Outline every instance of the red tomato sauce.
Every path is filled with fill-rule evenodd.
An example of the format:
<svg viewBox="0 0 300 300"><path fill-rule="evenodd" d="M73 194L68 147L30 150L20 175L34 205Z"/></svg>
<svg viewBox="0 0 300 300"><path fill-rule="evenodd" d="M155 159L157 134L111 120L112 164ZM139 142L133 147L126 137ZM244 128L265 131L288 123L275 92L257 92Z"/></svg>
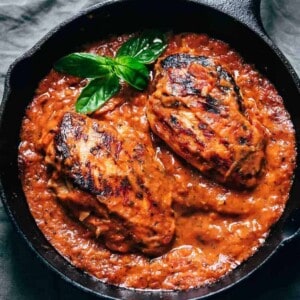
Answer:
<svg viewBox="0 0 300 300"><path fill-rule="evenodd" d="M32 102L29 106L23 121L19 151L21 177L30 210L40 229L57 251L75 266L104 282L132 288L150 289L183 290L201 286L214 282L235 268L254 253L264 242L272 225L278 220L282 213L289 195L295 163L295 133L289 116L284 107L282 98L278 94L274 86L225 43L202 34L187 33L175 35L169 34L168 47L164 55L183 52L212 57L232 74L243 96L247 110L259 120L267 130L269 136L266 148L266 163L264 173L257 187L252 190L239 191L225 187L210 180L200 174L176 155L159 138L155 143L156 156L152 160L158 160L165 170L165 177L159 176L156 185L168 187L174 195L172 207L175 213L176 235L170 251L156 258L150 258L138 253L122 254L108 250L100 240L96 240L87 228L69 216L46 185L52 176L48 172L40 142L43 135L57 127L64 113L75 110L74 103L87 81L52 71L40 82ZM90 117L111 122L127 122L142 133L149 134L149 126L145 114L145 107L149 91L139 92L124 84L119 95L111 99L99 110ZM114 37L85 46L82 50L101 55L112 56L128 36ZM157 175L153 169L153 176Z"/></svg>

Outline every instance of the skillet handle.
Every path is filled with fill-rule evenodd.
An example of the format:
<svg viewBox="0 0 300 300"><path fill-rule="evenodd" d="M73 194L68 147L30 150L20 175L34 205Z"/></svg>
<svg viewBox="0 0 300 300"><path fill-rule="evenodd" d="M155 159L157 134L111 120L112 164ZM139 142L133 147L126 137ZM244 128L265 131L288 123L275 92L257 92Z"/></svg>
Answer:
<svg viewBox="0 0 300 300"><path fill-rule="evenodd" d="M263 25L261 18L260 11L261 0L200 0L199 2L215 8L220 11L225 13L231 16L245 24L266 40L270 41L270 40L265 31Z"/></svg>

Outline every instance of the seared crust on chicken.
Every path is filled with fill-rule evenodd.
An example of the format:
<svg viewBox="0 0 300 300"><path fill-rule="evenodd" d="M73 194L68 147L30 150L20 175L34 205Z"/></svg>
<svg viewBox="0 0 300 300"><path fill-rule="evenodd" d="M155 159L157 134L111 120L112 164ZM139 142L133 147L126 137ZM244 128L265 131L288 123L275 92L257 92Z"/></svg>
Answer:
<svg viewBox="0 0 300 300"><path fill-rule="evenodd" d="M70 192L64 193L65 183L55 182L49 183L61 201L77 218L93 230L96 236L103 238L108 248L123 252L134 251L138 250L150 256L156 256L165 252L172 241L175 229L173 213L171 206L171 194L166 192L161 200L155 198L156 192L150 183L156 179L146 175L153 167L153 149L150 144L137 137L134 142L126 140L126 123L119 129L106 122L99 121L88 117L73 113L66 113L52 142L46 148L46 162L53 167L60 175L64 174L65 180L71 184Z"/></svg>
<svg viewBox="0 0 300 300"><path fill-rule="evenodd" d="M147 115L152 130L162 139L179 155L207 176L221 183L238 188L251 188L257 185L259 176L261 173L264 162L264 152L266 141L266 135L263 126L256 120L248 119L240 91L232 76L223 68L215 63L212 59L204 56L195 56L187 54L173 54L158 62L155 68L155 89L148 102Z"/></svg>

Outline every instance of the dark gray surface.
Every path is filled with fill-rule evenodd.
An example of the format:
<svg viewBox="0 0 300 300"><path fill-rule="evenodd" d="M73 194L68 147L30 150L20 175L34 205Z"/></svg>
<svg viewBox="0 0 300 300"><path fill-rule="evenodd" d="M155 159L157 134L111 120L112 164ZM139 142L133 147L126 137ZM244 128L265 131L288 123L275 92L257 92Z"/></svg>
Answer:
<svg viewBox="0 0 300 300"><path fill-rule="evenodd" d="M18 300L79 299L86 300L95 298L76 289L63 281L45 267L32 253L13 229L0 202L0 300ZM80 1L72 0L14 0L0 0L0 99L2 98L4 78L8 67L15 59L32 46L47 32L58 23L74 14L83 8L99 2L95 0L84 0ZM285 299L292 300L300 299L300 238L297 238L278 252L265 266L246 281L222 295L213 299ZM300 0L264 0L262 4L262 17L267 32L288 58L300 76Z"/></svg>

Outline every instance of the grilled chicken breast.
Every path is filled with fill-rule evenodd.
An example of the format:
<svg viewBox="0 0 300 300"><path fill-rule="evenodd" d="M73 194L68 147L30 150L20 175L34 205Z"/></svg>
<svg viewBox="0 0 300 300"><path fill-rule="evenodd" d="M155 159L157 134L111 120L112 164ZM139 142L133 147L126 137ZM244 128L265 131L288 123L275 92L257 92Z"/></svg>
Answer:
<svg viewBox="0 0 300 300"><path fill-rule="evenodd" d="M155 168L159 170L160 166L155 164L152 159L154 155L150 138L138 133L134 141L126 139L127 124L117 128L109 123L100 121L74 113L66 113L63 118L55 135L48 143L45 139L46 162L54 168L58 178L65 178L57 181L51 181L49 185L56 193L59 199L72 213L76 217L94 231L96 236L104 239L105 243L108 248L122 252L134 251L138 250L150 256L156 256L165 252L173 238L175 228L170 193L166 190L162 198L157 199L155 195L163 195L156 191L157 185L152 183L157 179L151 177L151 169Z"/></svg>
<svg viewBox="0 0 300 300"><path fill-rule="evenodd" d="M258 121L249 119L244 105L243 98L233 78L225 69L218 65L210 58L203 56L195 56L188 54L173 54L159 61L155 68L155 89L148 102L147 115L152 130L162 139L179 155L205 175L221 183L238 188L251 188L256 185L264 163L264 152L266 141L266 136L264 128Z"/></svg>

